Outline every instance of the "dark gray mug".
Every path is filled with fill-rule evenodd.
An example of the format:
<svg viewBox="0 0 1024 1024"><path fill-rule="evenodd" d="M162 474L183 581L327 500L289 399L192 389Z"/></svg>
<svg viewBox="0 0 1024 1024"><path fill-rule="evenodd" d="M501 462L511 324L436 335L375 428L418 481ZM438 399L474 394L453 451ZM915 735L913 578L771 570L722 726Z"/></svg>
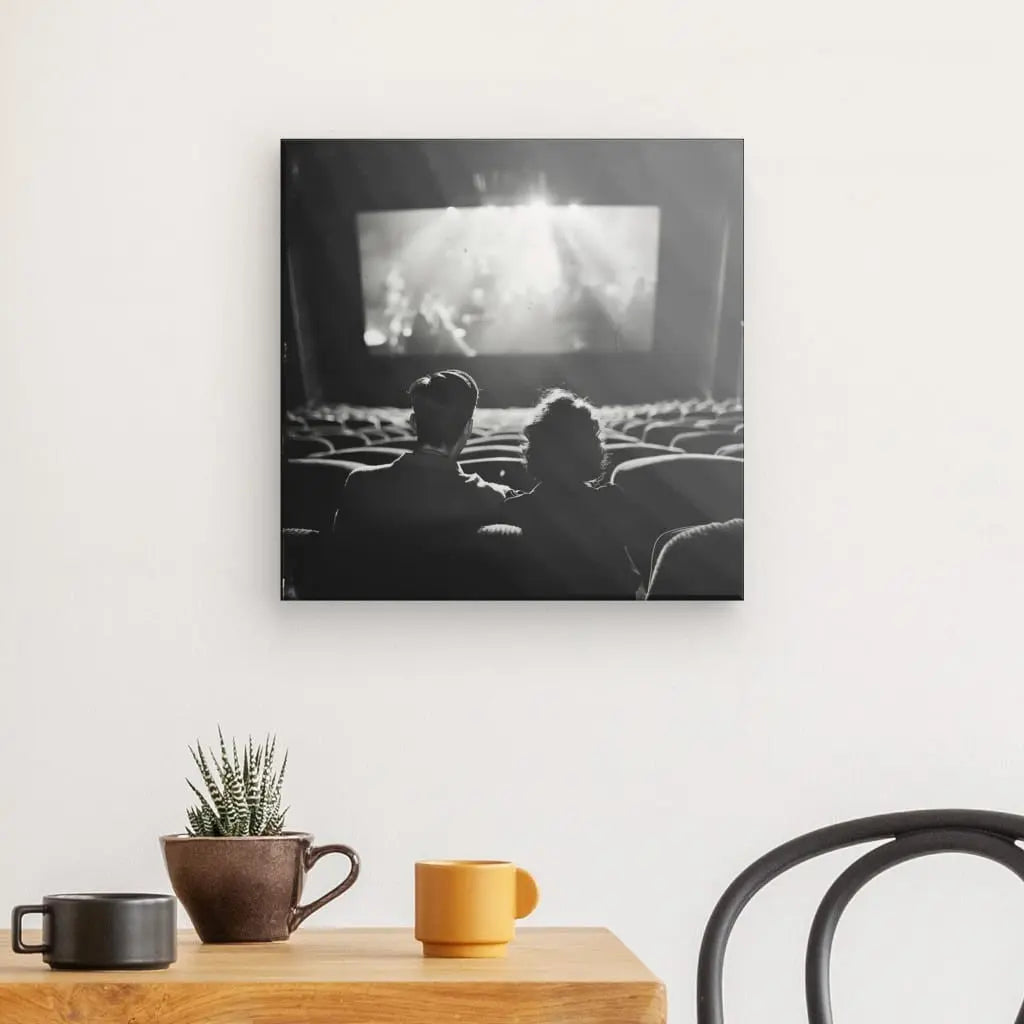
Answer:
<svg viewBox="0 0 1024 1024"><path fill-rule="evenodd" d="M16 906L12 911L11 926L12 949L16 953L42 955L45 962L55 969L81 970L163 969L176 960L176 901L173 896L158 894L101 893L97 894L66 894L45 896L41 904ZM27 945L22 936L23 918L32 914L42 915L42 943Z"/></svg>

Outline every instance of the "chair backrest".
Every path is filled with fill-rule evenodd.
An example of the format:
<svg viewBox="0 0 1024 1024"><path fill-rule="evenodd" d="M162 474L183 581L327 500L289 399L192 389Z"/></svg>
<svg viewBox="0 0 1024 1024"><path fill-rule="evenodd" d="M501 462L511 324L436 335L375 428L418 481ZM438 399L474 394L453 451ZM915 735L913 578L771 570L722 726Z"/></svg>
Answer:
<svg viewBox="0 0 1024 1024"><path fill-rule="evenodd" d="M659 536L667 530L743 518L743 461L713 456L678 453L626 461L615 468L610 481L620 487L631 507L639 544L647 554Z"/></svg>
<svg viewBox="0 0 1024 1024"><path fill-rule="evenodd" d="M699 454L713 454L721 447L735 442L736 438L732 432L716 431L687 431L673 436L671 440L671 447L685 452Z"/></svg>
<svg viewBox="0 0 1024 1024"><path fill-rule="evenodd" d="M353 431L367 429L377 429L379 426L379 421L375 418L356 416L346 416L343 421L345 427Z"/></svg>
<svg viewBox="0 0 1024 1024"><path fill-rule="evenodd" d="M602 437L605 445L614 444L624 444L641 443L636 437L617 430L605 428L602 432Z"/></svg>
<svg viewBox="0 0 1024 1024"><path fill-rule="evenodd" d="M643 431L642 436L643 441L647 443L669 444L675 435L695 429L696 425L703 417L691 417L655 420L647 425Z"/></svg>
<svg viewBox="0 0 1024 1024"><path fill-rule="evenodd" d="M901 812L864 818L822 828L787 842L757 860L733 881L714 908L703 936L697 974L697 1024L724 1024L722 982L724 959L729 936L740 913L758 891L787 870L821 854L867 842L889 840L860 857L842 873L824 896L811 925L805 959L805 991L809 1024L832 1024L830 981L831 948L837 925L846 907L865 884L889 868L921 856L947 852L967 853L1001 863L1024 881L1024 850L1015 844L1024 837L1024 817L1000 812L950 809ZM1017 1024L1024 1024L1024 1004L1016 1018Z"/></svg>
<svg viewBox="0 0 1024 1024"><path fill-rule="evenodd" d="M678 452L666 446L649 444L635 441L628 443L613 442L604 444L605 462L609 471L624 462L657 455L676 454Z"/></svg>
<svg viewBox="0 0 1024 1024"><path fill-rule="evenodd" d="M307 588L317 596L338 599L505 599L530 597L520 578L523 564L522 530L511 524L494 524L478 529L362 529L352 534L338 533L321 550L320 579L314 581L316 588Z"/></svg>
<svg viewBox="0 0 1024 1024"><path fill-rule="evenodd" d="M717 450L714 454L722 457L726 457L743 460L744 456L744 443L733 443L725 445Z"/></svg>
<svg viewBox="0 0 1024 1024"><path fill-rule="evenodd" d="M502 431L473 437L467 442L466 448L471 448L480 445L510 445L518 447L522 444L525 439L522 434L514 432L506 432Z"/></svg>
<svg viewBox="0 0 1024 1024"><path fill-rule="evenodd" d="M649 565L648 580L652 578L659 558L666 545L675 537L693 527L680 527L666 531L657 537L651 550Z"/></svg>
<svg viewBox="0 0 1024 1024"><path fill-rule="evenodd" d="M520 458L461 458L459 464L466 473L475 473L488 482L506 485L517 491L528 489L533 486L533 482Z"/></svg>
<svg viewBox="0 0 1024 1024"><path fill-rule="evenodd" d="M615 559L613 552L595 551L587 543L562 545L544 530L536 532L511 525L497 523L479 529L474 548L465 548L465 554L472 556L473 570L477 575L475 586L478 596L540 600L613 598L625 599L634 597L635 587L623 556ZM465 590L469 567L463 566L461 585Z"/></svg>
<svg viewBox="0 0 1024 1024"><path fill-rule="evenodd" d="M365 438L360 434L348 431L337 429L322 429L317 431L316 436L320 437L326 440L336 449L357 446L361 446L367 443Z"/></svg>
<svg viewBox="0 0 1024 1024"><path fill-rule="evenodd" d="M658 538L652 553L651 575L647 599L743 599L743 553L744 537L743 520L736 519L725 523L713 523L677 530Z"/></svg>
<svg viewBox="0 0 1024 1024"><path fill-rule="evenodd" d="M645 418L633 418L627 420L618 427L618 431L629 436L639 440L643 439L646 428L650 425L650 421Z"/></svg>
<svg viewBox="0 0 1024 1024"><path fill-rule="evenodd" d="M319 453L328 453L332 451L331 442L323 438L312 436L297 437L293 436L287 436L284 442L284 455L285 459L302 458Z"/></svg>
<svg viewBox="0 0 1024 1024"><path fill-rule="evenodd" d="M347 448L312 456L318 460L348 461L364 465L376 466L389 464L407 453L407 449L372 445L363 447Z"/></svg>
<svg viewBox="0 0 1024 1024"><path fill-rule="evenodd" d="M744 414L741 410L740 412L724 412L719 414L715 420L717 426L723 429L727 426L731 428L738 424L744 423Z"/></svg>
<svg viewBox="0 0 1024 1024"><path fill-rule="evenodd" d="M497 444L493 445L476 445L464 448L459 458L484 459L482 458L511 458L519 460L522 456L522 451L519 446L510 444Z"/></svg>
<svg viewBox="0 0 1024 1024"><path fill-rule="evenodd" d="M318 531L307 529L292 529L286 528L281 530L281 595L283 599L304 599L316 596L316 585L321 535Z"/></svg>
<svg viewBox="0 0 1024 1024"><path fill-rule="evenodd" d="M396 437L388 437L387 440L367 443L367 447L382 447L390 449L400 449L404 451L414 451L419 445L417 439L413 437L404 438Z"/></svg>
<svg viewBox="0 0 1024 1024"><path fill-rule="evenodd" d="M354 470L362 468L359 464L353 462L311 458L298 460L289 460L282 466L282 528L296 528L326 532L330 530L334 513L341 503L341 497L348 475Z"/></svg>

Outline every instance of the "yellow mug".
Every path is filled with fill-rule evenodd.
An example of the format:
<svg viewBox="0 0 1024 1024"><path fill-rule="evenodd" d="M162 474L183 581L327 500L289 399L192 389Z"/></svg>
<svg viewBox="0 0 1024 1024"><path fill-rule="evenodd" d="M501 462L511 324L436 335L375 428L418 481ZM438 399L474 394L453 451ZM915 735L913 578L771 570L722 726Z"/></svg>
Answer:
<svg viewBox="0 0 1024 1024"><path fill-rule="evenodd" d="M422 943L424 957L490 958L505 956L508 944L514 936L515 921L529 915L536 908L539 898L537 884L528 872L509 862L497 861L438 861L419 861L415 865L415 937Z"/></svg>

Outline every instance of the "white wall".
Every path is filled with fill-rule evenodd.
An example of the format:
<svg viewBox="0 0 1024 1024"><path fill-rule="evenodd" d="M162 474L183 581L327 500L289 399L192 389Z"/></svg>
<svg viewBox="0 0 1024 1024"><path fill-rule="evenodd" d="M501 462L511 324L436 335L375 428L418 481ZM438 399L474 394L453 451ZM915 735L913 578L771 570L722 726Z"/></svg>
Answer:
<svg viewBox="0 0 1024 1024"><path fill-rule="evenodd" d="M804 829L858 814L933 804L1024 808L1020 634L1024 420L1019 409L1022 147L1011 89L1019 83L1020 16L1003 4L679 0L396 3L3 0L0 4L0 325L0 694L0 907L72 887L166 887L156 835L182 827L188 740L214 730L276 730L292 747L292 824L358 847L366 863L359 885L315 920L318 925L409 923L413 859L440 855L513 857L535 871L544 890L537 923L609 924L669 983L673 1024L689 1021L699 932L720 889L756 854ZM744 605L392 607L277 603L278 137L510 135L745 136L747 180L748 598ZM1010 1020L1021 993L1024 887L992 865L946 857L900 869L863 895L840 930L835 971L837 1014L843 1022ZM823 863L784 880L754 904L738 931L728 977L730 1023L800 1020L802 946L812 910L836 866Z"/></svg>

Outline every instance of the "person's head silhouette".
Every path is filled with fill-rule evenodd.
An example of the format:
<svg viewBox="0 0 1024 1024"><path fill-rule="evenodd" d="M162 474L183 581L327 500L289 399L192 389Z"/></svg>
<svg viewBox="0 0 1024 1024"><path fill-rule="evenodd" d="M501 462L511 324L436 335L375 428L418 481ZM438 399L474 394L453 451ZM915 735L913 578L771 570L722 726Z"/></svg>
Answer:
<svg viewBox="0 0 1024 1024"><path fill-rule="evenodd" d="M460 370L448 369L419 378L408 388L413 411L410 422L422 447L438 451L453 458L457 457L472 432L474 414L480 390L471 376Z"/></svg>
<svg viewBox="0 0 1024 1024"><path fill-rule="evenodd" d="M594 409L586 400L566 390L555 389L545 393L525 431L524 457L529 473L536 481L562 487L575 487L596 479L602 474L604 456L600 424Z"/></svg>

